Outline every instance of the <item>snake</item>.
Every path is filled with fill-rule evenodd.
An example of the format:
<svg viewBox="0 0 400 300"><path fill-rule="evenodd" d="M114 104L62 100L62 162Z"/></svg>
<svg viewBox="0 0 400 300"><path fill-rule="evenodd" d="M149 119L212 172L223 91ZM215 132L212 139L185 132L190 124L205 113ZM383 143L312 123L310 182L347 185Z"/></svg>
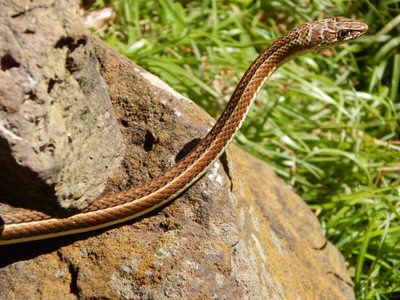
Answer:
<svg viewBox="0 0 400 300"><path fill-rule="evenodd" d="M0 245L11 244L80 233L107 227L137 218L157 209L174 199L181 194L202 176L207 170L222 154L240 127L257 95L264 83L278 67L289 60L302 54L313 50L336 45L355 39L367 32L368 27L364 22L344 17L331 17L299 25L277 39L257 57L246 71L238 84L224 110L210 131L191 151L168 170L145 184L112 194L100 196L86 208L76 214L62 218L56 218L39 211L31 210L15 213L5 213L0 216Z"/></svg>

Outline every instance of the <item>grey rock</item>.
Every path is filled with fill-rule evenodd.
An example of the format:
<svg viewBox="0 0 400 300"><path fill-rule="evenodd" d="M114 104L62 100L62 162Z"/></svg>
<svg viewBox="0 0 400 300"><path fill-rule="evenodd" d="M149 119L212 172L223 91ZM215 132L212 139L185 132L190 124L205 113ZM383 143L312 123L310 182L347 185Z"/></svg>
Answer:
<svg viewBox="0 0 400 300"><path fill-rule="evenodd" d="M73 0L54 1L48 0L27 1L21 0L15 1L8 0L0 2L0 168L0 200L9 204L59 213L61 208L69 210L83 208L92 202L103 190L109 176L113 174L123 158L124 152L124 144L104 82L98 72L98 63L88 42L85 30L80 19L77 2Z"/></svg>

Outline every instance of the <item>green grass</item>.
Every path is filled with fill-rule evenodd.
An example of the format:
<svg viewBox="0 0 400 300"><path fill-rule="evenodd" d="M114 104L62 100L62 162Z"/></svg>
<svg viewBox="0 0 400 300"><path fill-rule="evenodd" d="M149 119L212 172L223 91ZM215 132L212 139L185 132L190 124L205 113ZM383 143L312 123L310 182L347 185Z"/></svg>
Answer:
<svg viewBox="0 0 400 300"><path fill-rule="evenodd" d="M319 217L325 236L338 247L345 257L355 284L355 289L358 299L394 299L400 295L400 112L399 80L400 76L400 3L393 0L348 2L329 0L316 0L305 6L303 1L228 1L206 0L175 2L171 0L145 1L119 0L118 19L103 32L102 38L112 47L129 57L138 64L156 74L178 91L199 104L216 118L225 105L244 71L260 51L287 30L298 24L328 16L341 15L365 20L371 29L367 35L351 43L332 49L306 55L284 65L267 83L260 93L235 141L240 146L271 165L280 176L293 186ZM101 6L111 1L98 1L96 5Z"/></svg>

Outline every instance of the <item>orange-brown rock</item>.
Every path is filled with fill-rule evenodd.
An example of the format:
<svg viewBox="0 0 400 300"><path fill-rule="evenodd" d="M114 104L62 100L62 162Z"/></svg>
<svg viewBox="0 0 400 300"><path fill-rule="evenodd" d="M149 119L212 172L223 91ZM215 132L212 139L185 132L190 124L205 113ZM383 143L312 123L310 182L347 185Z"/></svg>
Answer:
<svg viewBox="0 0 400 300"><path fill-rule="evenodd" d="M303 201L281 180L275 175L269 166L231 145L224 156L193 186L169 205L137 220L109 229L91 233L23 244L0 247L0 298L10 299L355 299L341 254L321 235L319 222ZM108 193L147 181L173 164L177 154L194 140L203 137L214 121L193 103L179 95L158 79L107 47L95 38L90 38L94 48L126 143L126 155L122 166L110 181Z"/></svg>

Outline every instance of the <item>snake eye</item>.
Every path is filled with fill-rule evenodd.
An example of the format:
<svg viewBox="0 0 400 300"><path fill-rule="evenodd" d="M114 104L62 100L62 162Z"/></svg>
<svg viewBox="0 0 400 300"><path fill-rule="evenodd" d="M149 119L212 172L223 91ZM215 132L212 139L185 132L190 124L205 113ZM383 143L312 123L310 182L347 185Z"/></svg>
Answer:
<svg viewBox="0 0 400 300"><path fill-rule="evenodd" d="M340 38L344 38L348 35L349 31L347 30L340 30L338 33L338 37Z"/></svg>

